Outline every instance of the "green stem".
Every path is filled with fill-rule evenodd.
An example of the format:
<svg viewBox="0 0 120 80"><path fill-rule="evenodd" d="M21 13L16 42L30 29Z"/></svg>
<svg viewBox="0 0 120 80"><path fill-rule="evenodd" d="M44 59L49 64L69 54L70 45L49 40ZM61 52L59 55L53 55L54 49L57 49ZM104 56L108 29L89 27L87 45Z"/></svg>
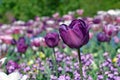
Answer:
<svg viewBox="0 0 120 80"><path fill-rule="evenodd" d="M83 75L82 66L82 62L80 53L80 49L78 47L78 56L79 64L80 72L81 80L83 80Z"/></svg>
<svg viewBox="0 0 120 80"><path fill-rule="evenodd" d="M53 50L55 62L56 64L56 58L55 53L55 49L53 47Z"/></svg>
<svg viewBox="0 0 120 80"><path fill-rule="evenodd" d="M54 54L53 58L54 56L54 62L56 74L57 78L58 76L57 68L57 64L56 60L57 62L55 54L55 49L53 47L53 52Z"/></svg>

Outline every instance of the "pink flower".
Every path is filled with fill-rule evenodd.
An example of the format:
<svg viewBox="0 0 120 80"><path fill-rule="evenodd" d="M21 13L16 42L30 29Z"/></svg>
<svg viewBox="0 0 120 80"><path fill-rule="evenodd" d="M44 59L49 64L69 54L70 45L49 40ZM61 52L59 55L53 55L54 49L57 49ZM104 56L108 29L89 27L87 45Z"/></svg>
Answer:
<svg viewBox="0 0 120 80"><path fill-rule="evenodd" d="M76 11L78 15L83 15L84 11L83 9L79 9Z"/></svg>

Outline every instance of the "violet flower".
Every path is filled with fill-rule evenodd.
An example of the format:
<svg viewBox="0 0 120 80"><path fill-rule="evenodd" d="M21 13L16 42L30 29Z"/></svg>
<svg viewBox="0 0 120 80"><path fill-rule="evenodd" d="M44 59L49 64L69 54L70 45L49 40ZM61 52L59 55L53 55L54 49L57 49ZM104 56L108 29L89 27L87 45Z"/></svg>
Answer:
<svg viewBox="0 0 120 80"><path fill-rule="evenodd" d="M84 21L80 19L78 20L73 20L69 26L68 26L64 24L61 25L59 30L61 38L62 38L65 44L66 44L71 48L79 48L88 43L89 39L89 34L88 27Z"/></svg>
<svg viewBox="0 0 120 80"><path fill-rule="evenodd" d="M99 18L94 18L93 21L94 24L99 24L101 21L101 19Z"/></svg>
<svg viewBox="0 0 120 80"><path fill-rule="evenodd" d="M111 24L107 24L109 25L105 25L103 28L103 32L104 31L106 35L110 36L114 36L118 33L118 29L117 26Z"/></svg>
<svg viewBox="0 0 120 80"><path fill-rule="evenodd" d="M25 42L25 38L24 37L20 37L17 43L17 48L18 52L23 53L25 53L28 47L26 43Z"/></svg>
<svg viewBox="0 0 120 80"><path fill-rule="evenodd" d="M14 71L19 69L20 67L17 63L11 60L9 60L6 66L7 72L10 73L14 72Z"/></svg>
<svg viewBox="0 0 120 80"><path fill-rule="evenodd" d="M59 40L59 35L57 33L53 32L51 33L47 33L45 37L45 41L48 46L52 48L56 47L58 45L60 38Z"/></svg>
<svg viewBox="0 0 120 80"><path fill-rule="evenodd" d="M64 43L68 45L70 48L74 48L78 49L78 54L79 62L79 66L80 72L81 80L83 80L83 72L85 71L82 71L82 62L80 52L80 48L84 45L88 43L89 39L89 28L86 23L82 20L80 19L75 19L77 20L73 20L69 26L68 26L64 24L61 25L59 30L61 38L63 39Z"/></svg>
<svg viewBox="0 0 120 80"><path fill-rule="evenodd" d="M103 42L109 42L110 41L110 37L103 32L99 32L101 33L98 33L97 38L98 41Z"/></svg>

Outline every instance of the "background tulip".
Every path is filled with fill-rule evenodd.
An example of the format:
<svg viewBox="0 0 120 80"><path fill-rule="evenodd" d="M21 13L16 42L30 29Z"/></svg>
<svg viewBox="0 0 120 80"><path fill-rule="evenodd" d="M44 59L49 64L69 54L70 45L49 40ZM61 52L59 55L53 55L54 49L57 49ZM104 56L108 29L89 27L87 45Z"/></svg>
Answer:
<svg viewBox="0 0 120 80"><path fill-rule="evenodd" d="M89 38L89 34L88 27L84 21L79 19L80 20L73 20L69 26L68 26L64 24L61 25L59 30L61 38L62 38L65 44L66 44L71 48L79 48L88 43Z"/></svg>
<svg viewBox="0 0 120 80"><path fill-rule="evenodd" d="M110 37L103 32L99 32L101 33L98 33L97 38L98 41L103 42L109 42L110 41Z"/></svg>
<svg viewBox="0 0 120 80"><path fill-rule="evenodd" d="M115 36L118 32L118 27L114 25L110 24L107 25L106 24L103 28L103 31L109 36Z"/></svg>
<svg viewBox="0 0 120 80"><path fill-rule="evenodd" d="M93 21L94 24L99 24L101 21L101 19L99 18L94 18Z"/></svg>
<svg viewBox="0 0 120 80"><path fill-rule="evenodd" d="M57 67L57 65L55 51L54 46L55 48L58 44L60 39L59 38L59 34L58 34L54 32L53 32L51 33L46 34L45 39L46 44L50 47L53 48L53 53L54 53L53 57L54 61L53 59L54 67L54 68L56 72L56 76L58 76Z"/></svg>
<svg viewBox="0 0 120 80"><path fill-rule="evenodd" d="M17 48L18 52L23 53L25 53L28 47L26 43L25 44L25 39L26 38L23 37L19 38L19 39L17 43Z"/></svg>
<svg viewBox="0 0 120 80"><path fill-rule="evenodd" d="M36 47L40 47L40 39L38 38L33 38L35 39L31 40L31 45Z"/></svg>
<svg viewBox="0 0 120 80"><path fill-rule="evenodd" d="M59 34L58 34L54 32L46 34L45 39L46 44L50 47L53 48L57 46L59 42L60 38L59 40Z"/></svg>

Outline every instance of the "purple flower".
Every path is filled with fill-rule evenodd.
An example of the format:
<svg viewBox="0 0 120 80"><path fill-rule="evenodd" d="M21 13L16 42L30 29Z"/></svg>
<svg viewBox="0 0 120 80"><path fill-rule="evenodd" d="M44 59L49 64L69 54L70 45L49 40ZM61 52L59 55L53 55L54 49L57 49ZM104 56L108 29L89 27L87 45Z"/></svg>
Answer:
<svg viewBox="0 0 120 80"><path fill-rule="evenodd" d="M99 32L101 33L98 33L97 38L98 41L103 42L109 42L110 41L110 37L104 33L103 32Z"/></svg>
<svg viewBox="0 0 120 80"><path fill-rule="evenodd" d="M59 40L59 34L58 34L54 32L50 33L47 33L45 37L45 41L48 46L52 48L57 46L59 42L60 38Z"/></svg>
<svg viewBox="0 0 120 80"><path fill-rule="evenodd" d="M96 80L103 80L104 78L104 76L102 75L98 75L98 79Z"/></svg>
<svg viewBox="0 0 120 80"><path fill-rule="evenodd" d="M103 27L103 30L105 33L106 34L109 36L114 36L118 33L118 29L117 26L110 24L106 25Z"/></svg>
<svg viewBox="0 0 120 80"><path fill-rule="evenodd" d="M25 42L25 38L24 37L20 37L18 41L19 42Z"/></svg>
<svg viewBox="0 0 120 80"><path fill-rule="evenodd" d="M37 38L33 39L33 41L31 43L31 45L36 47L40 47L40 40Z"/></svg>
<svg viewBox="0 0 120 80"><path fill-rule="evenodd" d="M76 20L78 19L74 20L73 20L69 26L68 26L64 24L61 25L59 30L61 38L62 38L65 44L66 44L71 48L79 48L88 43L89 39L89 32L87 24L82 20L80 19Z"/></svg>
<svg viewBox="0 0 120 80"><path fill-rule="evenodd" d="M25 53L28 47L26 43L25 42L25 38L24 37L20 37L17 43L17 48L18 52L23 53Z"/></svg>
<svg viewBox="0 0 120 80"><path fill-rule="evenodd" d="M7 72L10 73L14 72L14 71L19 69L20 67L17 63L11 60L9 60L6 66Z"/></svg>
<svg viewBox="0 0 120 80"><path fill-rule="evenodd" d="M27 33L32 34L33 32L33 30L27 30Z"/></svg>
<svg viewBox="0 0 120 80"><path fill-rule="evenodd" d="M101 19L99 18L94 18L93 21L94 24L99 24L101 21Z"/></svg>

